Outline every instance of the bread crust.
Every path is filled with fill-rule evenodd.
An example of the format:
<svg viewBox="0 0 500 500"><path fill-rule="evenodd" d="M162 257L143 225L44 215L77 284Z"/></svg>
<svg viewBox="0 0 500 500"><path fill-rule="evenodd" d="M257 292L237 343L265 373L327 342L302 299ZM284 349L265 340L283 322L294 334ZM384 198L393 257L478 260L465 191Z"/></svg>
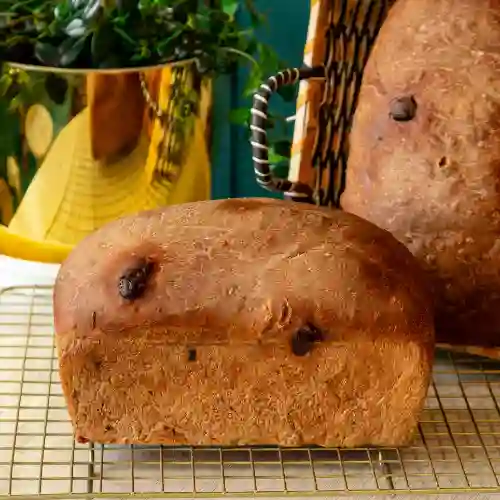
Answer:
<svg viewBox="0 0 500 500"><path fill-rule="evenodd" d="M114 222L83 240L61 267L54 291L55 324L62 386L78 439L100 442L208 445L275 444L295 446L306 444L345 446L401 444L410 440L426 395L434 346L433 317L428 288L420 268L406 248L388 233L348 213L269 199L241 199L192 203L150 211ZM144 288L135 299L124 299L117 288L121 276L146 261L152 263Z"/></svg>
<svg viewBox="0 0 500 500"><path fill-rule="evenodd" d="M434 285L436 300L436 334L438 342L493 346L500 345L500 8L499 0L397 0L380 32L366 67L350 138L350 149L345 190L341 198L342 207L388 230L409 248L426 270ZM401 99L414 98L416 108L413 114L409 105L402 110Z"/></svg>

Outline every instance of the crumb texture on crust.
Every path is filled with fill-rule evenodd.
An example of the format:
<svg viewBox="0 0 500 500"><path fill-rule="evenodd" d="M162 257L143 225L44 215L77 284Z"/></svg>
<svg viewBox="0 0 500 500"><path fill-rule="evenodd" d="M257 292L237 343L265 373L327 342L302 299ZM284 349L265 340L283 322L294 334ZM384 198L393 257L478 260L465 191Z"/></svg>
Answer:
<svg viewBox="0 0 500 500"><path fill-rule="evenodd" d="M100 442L178 444L307 444L352 446L369 444L396 445L407 441L413 433L426 393L433 353L433 317L428 288L420 269L408 250L390 234L351 214L276 200L242 199L191 203L147 212L113 222L85 239L61 267L54 293L55 322L62 385L78 439Z"/></svg>
<svg viewBox="0 0 500 500"><path fill-rule="evenodd" d="M439 342L493 346L500 344L500 45L500 0L399 0L392 8L380 32L365 70L350 138L350 150L345 191L340 199L342 207L390 231L416 255L434 284L437 301L436 335ZM394 120L394 113L413 111L407 106L403 111L400 104L404 98L412 98L416 107L413 118L405 121Z"/></svg>

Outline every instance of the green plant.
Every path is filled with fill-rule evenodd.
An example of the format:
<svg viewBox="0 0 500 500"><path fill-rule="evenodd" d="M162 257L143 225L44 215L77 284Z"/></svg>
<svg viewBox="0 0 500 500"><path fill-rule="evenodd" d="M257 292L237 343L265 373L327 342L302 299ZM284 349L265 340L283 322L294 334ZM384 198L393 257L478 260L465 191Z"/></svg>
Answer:
<svg viewBox="0 0 500 500"><path fill-rule="evenodd" d="M233 71L240 62L249 63L249 74L245 93L250 94L268 77L284 66L272 48L260 42L253 29L265 22L265 16L256 9L253 0L0 0L0 60L53 67L98 69L144 67L189 60L194 61L189 70L197 73L201 79ZM238 10L245 11L253 25L249 28L240 26L236 14ZM188 121L189 117L184 116L185 102L179 97L175 113ZM282 94L287 100L294 97L293 89L291 94ZM195 113L197 107L195 102L191 107Z"/></svg>
<svg viewBox="0 0 500 500"><path fill-rule="evenodd" d="M262 22L262 17L256 11L251 0L135 0L0 0L0 58L4 60L58 67L113 68L137 67L176 62L194 58L200 73L223 72L230 70L243 57L252 62L252 77L256 77L257 68L264 72L276 59L272 50L258 41L251 29L243 29L237 21L235 14L238 9L246 9L256 24ZM258 63L255 54L261 59Z"/></svg>

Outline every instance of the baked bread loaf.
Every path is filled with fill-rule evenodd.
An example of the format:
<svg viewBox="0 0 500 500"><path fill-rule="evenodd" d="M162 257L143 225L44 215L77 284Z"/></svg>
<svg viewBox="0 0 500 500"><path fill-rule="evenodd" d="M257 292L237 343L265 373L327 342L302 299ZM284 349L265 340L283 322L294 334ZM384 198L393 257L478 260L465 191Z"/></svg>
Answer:
<svg viewBox="0 0 500 500"><path fill-rule="evenodd" d="M345 191L341 199L343 209L358 215L388 230L409 248L429 274L435 288L437 341L458 344L500 346L500 0L397 0L379 34L366 67L350 138L350 148Z"/></svg>
<svg viewBox="0 0 500 500"><path fill-rule="evenodd" d="M62 385L77 439L105 443L135 443L213 445L275 444L296 446L306 444L345 446L405 444L412 436L426 395L433 356L433 314L423 274L408 250L388 233L352 215L279 200L235 199L173 206L122 219L105 226L80 243L61 267L54 291L55 323Z"/></svg>

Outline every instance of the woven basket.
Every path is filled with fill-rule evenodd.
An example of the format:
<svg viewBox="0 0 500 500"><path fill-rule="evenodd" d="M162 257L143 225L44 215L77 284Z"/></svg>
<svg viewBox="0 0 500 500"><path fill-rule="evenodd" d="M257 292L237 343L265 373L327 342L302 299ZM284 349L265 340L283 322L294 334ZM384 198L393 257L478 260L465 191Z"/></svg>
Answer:
<svg viewBox="0 0 500 500"><path fill-rule="evenodd" d="M342 191L348 151L348 135L355 109L363 72L372 46L394 0L312 0L307 40L304 57L304 69L286 70L267 81L255 97L252 112L252 141L254 166L257 182L267 189L285 192L285 197L299 201L309 201L328 206L337 206ZM296 83L300 79L300 83L289 177L287 182L273 177L268 168L267 151L263 145L264 140L268 99L278 86Z"/></svg>
<svg viewBox="0 0 500 500"><path fill-rule="evenodd" d="M339 208L339 201L344 185L347 163L349 134L360 88L363 72L369 56L370 50L394 0L311 0L311 7L308 33L304 56L304 67L299 69L288 69L268 79L255 96L252 111L252 150L254 169L257 182L267 190L282 192L287 199ZM290 168L288 179L274 177L268 159L266 124L269 97L281 86L292 84L300 82ZM474 355L500 359L500 348L488 348L468 346L454 346L446 344L441 347Z"/></svg>

